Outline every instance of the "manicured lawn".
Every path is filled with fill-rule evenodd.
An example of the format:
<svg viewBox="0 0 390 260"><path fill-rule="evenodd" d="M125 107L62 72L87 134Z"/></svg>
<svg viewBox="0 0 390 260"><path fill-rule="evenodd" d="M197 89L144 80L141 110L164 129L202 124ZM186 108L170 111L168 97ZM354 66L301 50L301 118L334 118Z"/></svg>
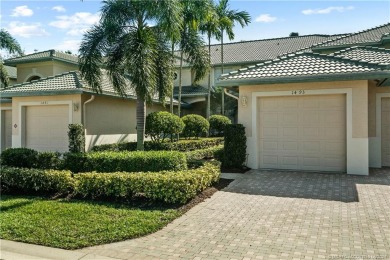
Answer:
<svg viewBox="0 0 390 260"><path fill-rule="evenodd" d="M2 195L0 203L0 238L5 239L30 243L66 249L75 249L83 247L124 240L145 235L157 231L180 215L179 210L160 207L144 206L140 207L104 202L52 200L37 197L15 196L10 196Z"/></svg>

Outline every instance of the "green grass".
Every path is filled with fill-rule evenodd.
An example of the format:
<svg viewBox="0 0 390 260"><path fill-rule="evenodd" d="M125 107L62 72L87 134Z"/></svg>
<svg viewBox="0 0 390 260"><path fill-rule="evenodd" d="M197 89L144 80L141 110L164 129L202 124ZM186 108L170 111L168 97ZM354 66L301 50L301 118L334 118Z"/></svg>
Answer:
<svg viewBox="0 0 390 260"><path fill-rule="evenodd" d="M157 231L176 218L181 214L178 210L161 207L144 206L140 207L104 202L54 200L50 200L38 197L14 196L10 196L2 195L0 203L0 237L4 239L24 242L66 249L75 249L79 248L129 239L141 236Z"/></svg>

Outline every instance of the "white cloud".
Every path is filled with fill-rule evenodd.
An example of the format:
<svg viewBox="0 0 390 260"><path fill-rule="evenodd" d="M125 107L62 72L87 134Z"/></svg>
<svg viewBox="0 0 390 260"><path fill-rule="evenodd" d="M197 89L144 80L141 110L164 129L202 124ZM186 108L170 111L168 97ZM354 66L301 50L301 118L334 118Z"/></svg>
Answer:
<svg viewBox="0 0 390 260"><path fill-rule="evenodd" d="M33 10L29 9L27 5L22 5L24 6L19 6L13 9L11 16L13 17L28 16L32 16L33 14Z"/></svg>
<svg viewBox="0 0 390 260"><path fill-rule="evenodd" d="M277 17L272 16L269 14L262 14L255 19L256 22L269 23L273 22L277 20Z"/></svg>
<svg viewBox="0 0 390 260"><path fill-rule="evenodd" d="M30 23L30 24L17 21L12 21L14 22L10 22L7 28L7 30L10 34L14 36L18 36L26 38L29 38L35 36L44 36L49 35L45 29L44 29L40 23Z"/></svg>
<svg viewBox="0 0 390 260"><path fill-rule="evenodd" d="M332 6L327 8L321 9L307 9L302 11L302 12L304 15L319 14L328 14L335 11L338 12L343 12L352 10L355 8L352 6L343 7L341 6Z"/></svg>
<svg viewBox="0 0 390 260"><path fill-rule="evenodd" d="M65 51L69 50L72 51L73 54L77 54L78 52L81 41L79 40L65 40L60 44L56 46L55 45L55 49L62 50L60 51Z"/></svg>
<svg viewBox="0 0 390 260"><path fill-rule="evenodd" d="M60 5L56 6L55 6L51 9L56 11L59 12L66 12L66 10L63 6Z"/></svg>
<svg viewBox="0 0 390 260"><path fill-rule="evenodd" d="M98 22L100 18L100 14L98 13L94 14L87 12L80 12L78 13L73 14L75 15L67 16L66 15L60 16L56 16L57 20L55 21L50 22L49 25L60 29L68 30L67 33L69 35L76 36L81 35L93 25L97 23Z"/></svg>

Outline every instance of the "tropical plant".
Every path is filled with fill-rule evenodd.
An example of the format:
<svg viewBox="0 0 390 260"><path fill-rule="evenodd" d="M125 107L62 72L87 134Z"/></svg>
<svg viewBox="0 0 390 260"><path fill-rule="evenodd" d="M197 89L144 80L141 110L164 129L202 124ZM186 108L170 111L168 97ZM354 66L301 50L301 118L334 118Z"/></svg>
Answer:
<svg viewBox="0 0 390 260"><path fill-rule="evenodd" d="M0 31L0 50L3 50L11 54L23 55L23 52L19 44L16 39L11 36L6 30L2 29ZM0 57L0 81L4 87L8 87L9 85L9 77L8 73L3 64L3 60L1 56Z"/></svg>
<svg viewBox="0 0 390 260"><path fill-rule="evenodd" d="M180 27L180 5L178 0L151 0L147 1L137 0L120 1L116 0L105 0L101 9L102 16L98 25L95 26L84 35L79 52L81 74L94 90L99 93L102 91L101 80L103 76L108 77L117 93L125 97L130 89L135 91L137 98L136 118L137 122L137 150L144 150L146 103L151 103L153 97L157 94L161 102L165 102L165 97L169 94L172 74L172 59L169 47L169 42L171 35L178 34ZM101 70L102 65L107 71Z"/></svg>
<svg viewBox="0 0 390 260"><path fill-rule="evenodd" d="M204 47L204 43L199 32L199 26L206 17L211 5L210 0L180 0L182 11L181 15L183 20L180 32L180 39L178 43L180 51L179 81L178 98L179 105L178 108L178 114L180 117L181 109L180 105L181 103L183 61L185 57L191 68L191 71L194 75L194 83L195 83L203 78L207 72L209 63L207 53Z"/></svg>
<svg viewBox="0 0 390 260"><path fill-rule="evenodd" d="M249 24L251 20L249 13L245 11L231 10L229 8L229 0L220 0L216 7L216 12L219 20L218 24L220 32L221 48L221 73L224 73L224 35L225 31L228 36L229 40L233 40L235 36L233 30L234 24L237 22L243 27ZM222 91L222 114L224 114L224 94Z"/></svg>

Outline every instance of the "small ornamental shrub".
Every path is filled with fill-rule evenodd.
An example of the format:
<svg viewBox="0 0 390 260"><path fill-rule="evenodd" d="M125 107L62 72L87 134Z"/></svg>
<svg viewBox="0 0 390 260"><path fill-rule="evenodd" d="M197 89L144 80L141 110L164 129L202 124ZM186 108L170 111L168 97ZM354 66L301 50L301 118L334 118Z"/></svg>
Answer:
<svg viewBox="0 0 390 260"><path fill-rule="evenodd" d="M170 137L172 141L174 135L178 135L182 132L184 128L184 124L181 118L171 113L164 111L155 112L151 113L146 117L145 134L151 137L152 141L157 142L162 142L165 138Z"/></svg>
<svg viewBox="0 0 390 260"><path fill-rule="evenodd" d="M13 191L26 193L31 194L35 194L35 193L47 195L58 194L66 194L70 193L74 190L75 182L70 171L49 170L5 167L4 166L0 168L1 187L2 191Z"/></svg>
<svg viewBox="0 0 390 260"><path fill-rule="evenodd" d="M38 152L37 159L35 166L35 168L42 169L60 169L62 164L62 160L60 159L61 155L61 153L57 152Z"/></svg>
<svg viewBox="0 0 390 260"><path fill-rule="evenodd" d="M181 171L150 172L128 173L119 172L111 173L83 173L75 175L77 184L76 195L93 199L98 198L130 199L136 196L141 196L154 201L162 201L168 203L184 203L196 196L197 193L203 190L219 180L220 170L218 165L206 163L203 167L196 169Z"/></svg>
<svg viewBox="0 0 390 260"><path fill-rule="evenodd" d="M69 153L65 155L64 169L70 170L75 173L84 172L90 172L94 171L99 172L114 172L118 171L131 172L156 172L164 170L183 170L187 169L186 154L174 151L138 151L134 152L122 151L120 152L102 152L80 153L75 154Z"/></svg>
<svg viewBox="0 0 390 260"><path fill-rule="evenodd" d="M210 130L211 134L217 136L223 136L223 134L224 130L227 125L231 124L231 120L227 117L222 115L213 115L209 117Z"/></svg>
<svg viewBox="0 0 390 260"><path fill-rule="evenodd" d="M85 150L85 134L83 125L79 124L69 124L68 128L69 128L68 134L69 142L69 152L74 153L84 152Z"/></svg>
<svg viewBox="0 0 390 260"><path fill-rule="evenodd" d="M166 142L158 143L147 141L144 144L146 151L155 150L155 151L160 150L188 151L200 149L204 149L216 146L223 144L223 138L203 138L196 140L180 140L176 142ZM136 142L125 142L123 143L109 144L94 146L91 151L136 151Z"/></svg>
<svg viewBox="0 0 390 260"><path fill-rule="evenodd" d="M224 135L225 135L224 149L223 162L223 167L228 168L243 168L246 158L246 143L247 139L245 133L245 127L240 124L234 124L226 126Z"/></svg>
<svg viewBox="0 0 390 260"><path fill-rule="evenodd" d="M210 147L211 148L200 149L192 151L186 152L187 161L197 160L206 159L210 159L215 158L215 153L221 150L222 149L223 151L223 147L221 144L220 146Z"/></svg>
<svg viewBox="0 0 390 260"><path fill-rule="evenodd" d="M202 135L207 133L209 129L209 122L203 117L199 115L191 114L182 117L182 119L185 125L183 132L184 137L193 137L197 138L201 136Z"/></svg>
<svg viewBox="0 0 390 260"><path fill-rule="evenodd" d="M8 148L1 153L1 161L3 165L11 166L12 167L29 168L33 168L35 165L37 160L38 154L38 152L32 149L26 148Z"/></svg>

